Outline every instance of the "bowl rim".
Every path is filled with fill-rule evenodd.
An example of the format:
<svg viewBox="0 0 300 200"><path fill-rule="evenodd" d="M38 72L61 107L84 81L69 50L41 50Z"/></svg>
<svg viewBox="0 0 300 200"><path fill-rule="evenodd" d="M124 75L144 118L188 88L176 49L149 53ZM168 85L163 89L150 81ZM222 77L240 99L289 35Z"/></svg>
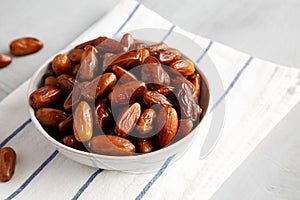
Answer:
<svg viewBox="0 0 300 200"><path fill-rule="evenodd" d="M191 134L193 132L198 129L201 125L203 120L207 118L209 110L211 106L211 102L212 98L211 97L210 86L206 76L197 64L193 61L196 69L201 76L201 80L205 81L208 91L208 102L205 114L202 117L200 121L189 134L175 142L168 145L167 146L152 152L142 154L126 155L120 156L99 154L91 152L87 152L76 149L68 146L58 141L48 134L46 130L42 126L36 118L34 109L30 105L28 100L31 93L39 87L35 86L42 80L38 80L39 77L41 77L41 73L46 70L53 59L57 54L65 54L74 48L69 46L52 55L52 56L43 63L41 65L38 69L32 76L30 79L29 85L27 91L27 99L30 117L35 126L41 134L55 146L59 151L62 149L67 152L79 155L83 157L91 157L99 159L128 160L132 160L156 156L172 150L174 148L175 148L185 141L191 139L190 137L195 137L197 133ZM187 145L186 151L188 147Z"/></svg>

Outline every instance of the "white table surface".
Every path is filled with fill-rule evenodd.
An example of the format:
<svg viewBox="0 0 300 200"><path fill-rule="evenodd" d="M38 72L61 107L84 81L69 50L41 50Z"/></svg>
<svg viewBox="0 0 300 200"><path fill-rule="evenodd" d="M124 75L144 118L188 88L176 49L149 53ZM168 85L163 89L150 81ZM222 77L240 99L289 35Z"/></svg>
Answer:
<svg viewBox="0 0 300 200"><path fill-rule="evenodd" d="M187 30L220 42L257 57L288 66L300 68L300 0L255 0L251 1L245 0L235 0L231 1L213 0L208 1L200 0L188 0L184 1L164 0L140 0L143 4L152 9L175 24ZM106 14L119 0L91 0L87 1L77 0L48 0L44 1L32 0L21 1L13 0L0 0L0 53L8 53L8 44L15 38L26 36L34 36L42 40L46 46L39 52L32 55L14 59L12 64L5 68L0 70L0 101L32 75L35 70L49 57L64 47L98 19ZM268 136L217 192L212 199L217 200L221 199L232 200L248 200L252 199L271 200L275 199L294 200L300 198L300 125L299 121L300 105L298 104Z"/></svg>

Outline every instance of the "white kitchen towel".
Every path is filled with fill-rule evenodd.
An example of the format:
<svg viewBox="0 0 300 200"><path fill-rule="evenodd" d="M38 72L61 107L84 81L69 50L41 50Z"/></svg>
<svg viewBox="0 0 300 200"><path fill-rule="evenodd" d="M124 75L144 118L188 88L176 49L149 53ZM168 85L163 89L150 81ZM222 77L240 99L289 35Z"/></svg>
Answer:
<svg viewBox="0 0 300 200"><path fill-rule="evenodd" d="M196 140L192 147L182 158L172 165L168 166L170 159L156 172L147 174L129 174L121 172L96 169L79 164L63 156L40 135L29 118L26 93L28 85L28 81L19 87L0 103L0 147L11 146L17 151L18 159L14 177L8 182L0 184L0 199L131 199L209 199L272 129L293 107L300 100L300 86L298 78L298 70L281 66L255 58L220 44L185 31L169 22L154 12L133 0L122 0L111 12L97 22L74 41L71 45L102 35L111 36L137 28L163 28L169 30L168 34L175 31L186 35L200 45L205 50L196 60L201 67L201 61L204 56L210 56L221 76L225 91L214 101L216 108L220 102L226 100L227 105L226 114L222 135L213 151L203 160L191 159L190 154L198 155Z"/></svg>

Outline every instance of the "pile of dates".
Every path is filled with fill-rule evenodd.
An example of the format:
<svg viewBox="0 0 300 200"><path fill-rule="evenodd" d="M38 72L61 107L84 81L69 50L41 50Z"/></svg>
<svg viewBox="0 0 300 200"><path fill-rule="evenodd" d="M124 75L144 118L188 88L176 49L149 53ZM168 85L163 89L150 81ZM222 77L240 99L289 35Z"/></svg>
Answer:
<svg viewBox="0 0 300 200"><path fill-rule="evenodd" d="M193 128L199 124L202 109L199 105L201 86L201 76L195 69L193 62L183 56L181 52L176 49L168 47L165 43L147 43L136 39L127 33L119 41L102 36L78 45L68 53L56 55L50 64L47 71L44 75L40 88L30 94L29 101L31 106L35 111L36 117L47 132L55 139L72 148L107 155L131 155L150 152L160 149L177 141L189 134Z"/></svg>

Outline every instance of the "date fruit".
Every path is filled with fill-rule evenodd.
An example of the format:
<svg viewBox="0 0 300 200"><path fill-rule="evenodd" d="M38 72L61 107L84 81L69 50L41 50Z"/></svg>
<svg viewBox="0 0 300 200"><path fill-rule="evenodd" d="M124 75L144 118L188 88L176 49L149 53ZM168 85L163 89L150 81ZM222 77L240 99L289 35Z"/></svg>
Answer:
<svg viewBox="0 0 300 200"><path fill-rule="evenodd" d="M190 75L194 73L195 69L193 62L189 61L191 60L185 59L179 59L175 61L170 64L170 67L174 69L180 73L184 76L186 76Z"/></svg>
<svg viewBox="0 0 300 200"><path fill-rule="evenodd" d="M73 114L73 127L74 135L77 141L81 142L85 142L90 140L92 138L93 134L93 118L92 111L88 103L84 101L81 101L78 105L74 113Z"/></svg>
<svg viewBox="0 0 300 200"><path fill-rule="evenodd" d="M74 87L75 79L71 76L67 74L63 74L57 77L58 84L59 84L61 89L68 93L71 91L72 91L73 87Z"/></svg>
<svg viewBox="0 0 300 200"><path fill-rule="evenodd" d="M75 136L73 135L67 135L63 137L63 143L68 146L78 150L84 150L85 148L83 144L83 143L80 142L76 140Z"/></svg>
<svg viewBox="0 0 300 200"><path fill-rule="evenodd" d="M112 70L117 77L120 82L125 83L132 81L137 81L137 79L135 75L124 69L123 68L116 65L112 67Z"/></svg>
<svg viewBox="0 0 300 200"><path fill-rule="evenodd" d="M181 58L181 54L178 50L172 49L166 49L168 50L160 51L159 54L158 58L161 64L163 64L167 65Z"/></svg>
<svg viewBox="0 0 300 200"><path fill-rule="evenodd" d="M123 35L121 39L120 43L130 50L134 49L135 47L135 43L134 39L131 34L127 33Z"/></svg>
<svg viewBox="0 0 300 200"><path fill-rule="evenodd" d="M59 124L63 121L68 117L68 114L64 112L61 110L53 108L41 108L37 110L36 115L37 118L40 123L45 126L49 128L56 129L58 129Z"/></svg>
<svg viewBox="0 0 300 200"><path fill-rule="evenodd" d="M81 58L81 64L78 73L79 78L84 81L92 80L96 75L98 71L98 59L97 52L96 48L90 45L86 46Z"/></svg>
<svg viewBox="0 0 300 200"><path fill-rule="evenodd" d="M161 43L158 43L146 46L146 47L149 51L150 55L158 55L160 51L165 50L169 47L163 42L159 42Z"/></svg>
<svg viewBox="0 0 300 200"><path fill-rule="evenodd" d="M137 123L136 127L137 131L143 136L148 134L146 133L149 133L153 131L154 122L156 118L156 113L154 109L148 108L149 109L145 109L141 115Z"/></svg>
<svg viewBox="0 0 300 200"><path fill-rule="evenodd" d="M46 86L38 89L32 93L31 94L29 98L30 104L34 109L45 107L51 104L57 100L61 97L62 93L61 89L58 88L53 86Z"/></svg>
<svg viewBox="0 0 300 200"><path fill-rule="evenodd" d="M98 44L107 39L107 37L101 36L96 38L95 38L91 40L84 42L74 47L76 48L73 49L83 49L87 46L90 45L95 47Z"/></svg>
<svg viewBox="0 0 300 200"><path fill-rule="evenodd" d="M44 82L44 86L50 86L59 87L59 86L58 82L57 77L53 76L49 76L45 78Z"/></svg>
<svg viewBox="0 0 300 200"><path fill-rule="evenodd" d="M85 86L82 90L82 94L87 100L92 101L100 97L105 94L109 93L115 85L117 80L116 75L113 73L107 73L100 75L97 77L91 82Z"/></svg>
<svg viewBox="0 0 300 200"><path fill-rule="evenodd" d="M10 43L10 53L15 56L22 56L34 53L38 51L43 48L43 43L39 40L35 38L29 37L23 37L25 38L20 38L15 40Z"/></svg>
<svg viewBox="0 0 300 200"><path fill-rule="evenodd" d="M192 84L194 85L194 89L193 96L196 102L200 101L199 100L200 95L201 83L201 78L200 74L193 74L189 79Z"/></svg>
<svg viewBox="0 0 300 200"><path fill-rule="evenodd" d="M97 44L96 45L95 47L100 51L104 53L104 52L117 53L121 53L127 51L128 48L126 47L121 43L115 40L110 38L106 38L106 39Z"/></svg>
<svg viewBox="0 0 300 200"><path fill-rule="evenodd" d="M154 147L154 143L153 138L138 138L137 141L137 146L140 153L148 153L153 151Z"/></svg>
<svg viewBox="0 0 300 200"><path fill-rule="evenodd" d="M179 127L177 133L176 138L180 139L184 137L189 134L193 127L193 121L189 119L181 119L183 120L179 120Z"/></svg>
<svg viewBox="0 0 300 200"><path fill-rule="evenodd" d="M117 65L124 68L124 69L128 69L132 66L136 66L136 65L140 64L141 57L140 59L141 54L136 51L132 51L121 54L104 54L103 63L103 71L109 70L110 69L115 65Z"/></svg>
<svg viewBox="0 0 300 200"><path fill-rule="evenodd" d="M58 128L60 133L65 133L69 132L69 133L73 131L73 115L68 116L65 120L64 120L59 123Z"/></svg>
<svg viewBox="0 0 300 200"><path fill-rule="evenodd" d="M141 114L141 108L140 104L136 102L130 106L121 113L119 115L116 124L115 130L116 134L123 137L127 137L134 128Z"/></svg>
<svg viewBox="0 0 300 200"><path fill-rule="evenodd" d="M124 138L118 136L110 135L100 135L92 138L88 143L89 147L93 152L108 155L121 156L132 155L135 151L135 146L128 140Z"/></svg>
<svg viewBox="0 0 300 200"><path fill-rule="evenodd" d="M118 85L117 85L111 93L110 95L111 105L114 106L128 104L132 103L138 97L142 95L146 92L146 86L144 82L140 81L132 81L124 84Z"/></svg>
<svg viewBox="0 0 300 200"><path fill-rule="evenodd" d="M71 50L68 54L68 56L70 60L73 65L80 63L82 55L84 51L83 49L75 49Z"/></svg>
<svg viewBox="0 0 300 200"><path fill-rule="evenodd" d="M73 87L73 89L69 94L63 104L63 107L66 112L71 112L73 107L78 103L79 103L81 96L81 91L78 86L74 86L76 87Z"/></svg>
<svg viewBox="0 0 300 200"><path fill-rule="evenodd" d="M146 83L148 88L151 89L159 88L163 86L168 86L170 83L170 78L168 74L162 67L157 58L150 56L147 58L146 58L143 64L141 71L141 79Z"/></svg>
<svg viewBox="0 0 300 200"><path fill-rule="evenodd" d="M52 61L52 68L55 73L55 74L59 75L69 73L72 69L72 65L70 59L64 54L58 54L60 55L56 55Z"/></svg>
<svg viewBox="0 0 300 200"><path fill-rule="evenodd" d="M7 66L12 62L12 58L9 56L4 54L0 54L0 68L6 67Z"/></svg>
<svg viewBox="0 0 300 200"><path fill-rule="evenodd" d="M156 91L147 91L143 96L143 103L149 106L151 106L157 104L158 104L163 107L172 107L172 105L170 101L166 98L167 97L163 95Z"/></svg>
<svg viewBox="0 0 300 200"><path fill-rule="evenodd" d="M164 147L171 143L174 138L176 135L178 127L178 118L177 113L175 109L171 107L167 107L161 109L157 116L157 125L158 127L162 127L160 131L157 134L155 140L156 138L156 144L160 147Z"/></svg>
<svg viewBox="0 0 300 200"><path fill-rule="evenodd" d="M195 100L193 95L193 91L189 85L183 82L179 85L179 86L175 88L175 92L174 92L177 96L178 101L179 103L181 114L181 118L184 119L191 119L192 121L196 121L197 117L198 110L199 110L198 106L199 106Z"/></svg>
<svg viewBox="0 0 300 200"><path fill-rule="evenodd" d="M167 98L175 94L172 92L174 91L174 87L168 86L164 86L160 88L156 91L163 95L167 97Z"/></svg>
<svg viewBox="0 0 300 200"><path fill-rule="evenodd" d="M16 161L16 154L12 147L5 147L1 149L0 150L0 181L2 182L6 182L10 180L14 174Z"/></svg>
<svg viewBox="0 0 300 200"><path fill-rule="evenodd" d="M95 107L95 119L96 123L100 129L102 129L105 133L109 133L110 132L114 129L115 125L115 122L110 108L108 103L109 103L107 99L100 99L96 102Z"/></svg>

